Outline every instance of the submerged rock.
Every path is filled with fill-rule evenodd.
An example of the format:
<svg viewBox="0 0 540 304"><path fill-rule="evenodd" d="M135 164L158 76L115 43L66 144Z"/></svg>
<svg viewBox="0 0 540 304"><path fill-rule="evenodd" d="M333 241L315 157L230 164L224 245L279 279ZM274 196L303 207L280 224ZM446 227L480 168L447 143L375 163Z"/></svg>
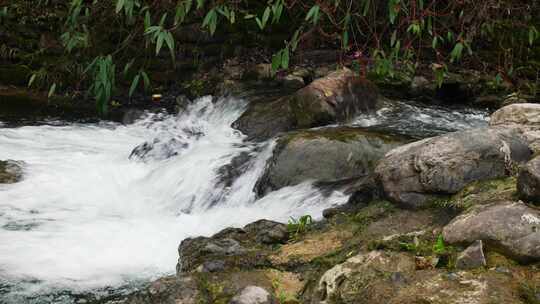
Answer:
<svg viewBox="0 0 540 304"><path fill-rule="evenodd" d="M21 180L23 175L23 168L22 170L23 163L19 161L8 160L6 161L0 161L0 184L6 184L15 183Z"/></svg>
<svg viewBox="0 0 540 304"><path fill-rule="evenodd" d="M483 244L481 240L476 240L473 244L466 248L463 252L458 255L456 262L456 269L472 269L486 266L486 261L483 250Z"/></svg>
<svg viewBox="0 0 540 304"><path fill-rule="evenodd" d="M375 169L377 179L382 186L385 196L390 200L404 207L415 208L424 206L431 200L441 195L455 194L471 182L497 178L507 176L514 168L516 163L521 163L530 159L531 152L527 144L517 131L511 129L493 128L482 128L456 132L423 140L402 146L388 152Z"/></svg>
<svg viewBox="0 0 540 304"><path fill-rule="evenodd" d="M448 224L443 230L443 236L445 241L451 244L461 243L462 244L469 244L481 239L488 246L522 262L540 261L540 210L529 207L521 202L507 202L509 201L487 205L477 206L466 213L457 217Z"/></svg>
<svg viewBox="0 0 540 304"><path fill-rule="evenodd" d="M307 181L315 181L325 183L364 177L370 175L379 159L383 157L386 152L402 144L403 139L346 127L303 131L285 135L279 139L277 145L264 173L256 184L256 192L261 196L270 191L279 189L283 187L295 185Z"/></svg>
<svg viewBox="0 0 540 304"><path fill-rule="evenodd" d="M274 136L281 132L290 131L296 129L316 127L332 123L346 121L359 113L374 110L377 104L377 91L375 86L368 81L355 76L352 71L345 69L316 80L292 95L269 102L258 102L250 104L247 111L232 125L247 135L248 139L263 140Z"/></svg>
<svg viewBox="0 0 540 304"><path fill-rule="evenodd" d="M536 157L520 170L517 183L517 188L519 196L525 200L535 204L540 205L540 157Z"/></svg>

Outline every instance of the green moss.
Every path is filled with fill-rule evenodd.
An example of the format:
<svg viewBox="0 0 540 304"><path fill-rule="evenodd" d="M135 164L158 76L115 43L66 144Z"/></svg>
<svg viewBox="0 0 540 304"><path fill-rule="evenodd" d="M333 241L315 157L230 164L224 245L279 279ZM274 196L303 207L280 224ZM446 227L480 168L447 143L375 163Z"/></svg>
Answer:
<svg viewBox="0 0 540 304"><path fill-rule="evenodd" d="M225 286L221 284L212 282L211 281L207 274L200 274L197 278L197 286L199 291L199 295L197 301L198 304L228 304L232 296L225 291Z"/></svg>
<svg viewBox="0 0 540 304"><path fill-rule="evenodd" d="M532 283L525 282L520 285L519 290L519 295L522 300L527 304L540 304L540 286Z"/></svg>
<svg viewBox="0 0 540 304"><path fill-rule="evenodd" d="M474 182L468 185L460 192L454 195L435 199L431 202L431 206L437 208L443 208L461 211L466 210L475 205L484 204L502 200L512 200L516 198L516 177L507 177L505 178Z"/></svg>

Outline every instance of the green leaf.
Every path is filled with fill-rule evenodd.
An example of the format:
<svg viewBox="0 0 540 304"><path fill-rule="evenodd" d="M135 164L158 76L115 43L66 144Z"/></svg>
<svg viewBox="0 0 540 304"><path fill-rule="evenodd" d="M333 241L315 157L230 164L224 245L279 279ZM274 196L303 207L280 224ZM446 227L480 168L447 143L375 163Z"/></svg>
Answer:
<svg viewBox="0 0 540 304"><path fill-rule="evenodd" d="M145 89L146 90L148 90L150 87L150 80L146 72L145 71L141 71L140 74L142 75L144 83Z"/></svg>
<svg viewBox="0 0 540 304"><path fill-rule="evenodd" d="M348 31L344 31L343 33L342 40L342 47L343 49L347 49L348 47L349 39L349 35Z"/></svg>
<svg viewBox="0 0 540 304"><path fill-rule="evenodd" d="M451 62L458 61L459 61L462 55L463 48L463 44L460 42L458 42L454 47L451 53Z"/></svg>
<svg viewBox="0 0 540 304"><path fill-rule="evenodd" d="M282 60L281 55L282 57L282 55L281 51L272 56L272 69L273 71L277 71L279 68L281 64Z"/></svg>
<svg viewBox="0 0 540 304"><path fill-rule="evenodd" d="M392 33L390 46L393 47L395 45L397 36L397 31L395 31Z"/></svg>
<svg viewBox="0 0 540 304"><path fill-rule="evenodd" d="M55 92L56 88L56 83L53 83L49 90L48 94L48 98L52 97Z"/></svg>
<svg viewBox="0 0 540 304"><path fill-rule="evenodd" d="M37 74L32 74L32 75L29 80L28 85L29 89L31 87L36 78Z"/></svg>
<svg viewBox="0 0 540 304"><path fill-rule="evenodd" d="M124 6L125 2L125 0L117 0L116 6L116 10L115 10L117 14L121 11Z"/></svg>
<svg viewBox="0 0 540 304"><path fill-rule="evenodd" d="M174 61L175 55L175 44L174 39L171 33L170 32L166 32L165 37L165 41L170 51L171 55Z"/></svg>
<svg viewBox="0 0 540 304"><path fill-rule="evenodd" d="M130 87L129 92L129 96L130 98L133 94L139 82L140 78L140 74L137 74L134 78Z"/></svg>
<svg viewBox="0 0 540 304"><path fill-rule="evenodd" d="M285 47L281 52L282 52L281 59L281 67L284 69L288 69L289 67L290 54L289 53L289 47Z"/></svg>
<svg viewBox="0 0 540 304"><path fill-rule="evenodd" d="M158 55L163 44L165 40L166 34L165 32L160 32L157 38L156 49L156 55Z"/></svg>
<svg viewBox="0 0 540 304"><path fill-rule="evenodd" d="M201 9L204 5L204 0L197 0L197 9Z"/></svg>
<svg viewBox="0 0 540 304"><path fill-rule="evenodd" d="M320 8L319 5L314 5L308 12L305 19L306 21L313 20L311 21L314 25L315 24L318 22L319 16L319 12Z"/></svg>
<svg viewBox="0 0 540 304"><path fill-rule="evenodd" d="M269 19L271 10L270 7L266 7L266 8L263 14L262 21L263 28L265 27Z"/></svg>
<svg viewBox="0 0 540 304"><path fill-rule="evenodd" d="M296 30L293 36L291 43L292 47L292 51L294 52L298 46L299 40L300 29Z"/></svg>

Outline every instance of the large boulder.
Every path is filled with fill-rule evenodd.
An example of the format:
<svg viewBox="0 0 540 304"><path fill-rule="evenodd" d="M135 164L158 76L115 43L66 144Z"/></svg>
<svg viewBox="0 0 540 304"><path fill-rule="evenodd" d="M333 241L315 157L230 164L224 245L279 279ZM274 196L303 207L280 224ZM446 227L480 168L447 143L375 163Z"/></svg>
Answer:
<svg viewBox="0 0 540 304"><path fill-rule="evenodd" d="M517 189L520 197L532 203L540 204L540 156L528 162L526 166L522 167L519 173L517 184Z"/></svg>
<svg viewBox="0 0 540 304"><path fill-rule="evenodd" d="M210 272L221 271L229 269L249 269L264 266L270 263L268 259L269 249L276 244L282 244L287 242L289 238L287 227L284 224L267 220L260 220L247 225L243 228L227 228L210 237L200 237L184 239L179 246L178 250L179 254L179 258L177 266L177 273L184 273L196 270L202 272Z"/></svg>
<svg viewBox="0 0 540 304"><path fill-rule="evenodd" d="M414 208L426 206L431 200L437 198L441 195L448 195L457 193L470 183L476 181L492 179L506 176L515 168L515 164L527 161L532 156L527 144L517 131L512 129L492 128L480 128L466 131L461 131L426 139L396 148L387 153L375 169L376 178L381 185L385 196L390 200L404 207Z"/></svg>
<svg viewBox="0 0 540 304"><path fill-rule="evenodd" d="M404 139L346 127L332 128L302 131L284 135L278 140L273 157L269 160L266 170L257 183L256 191L259 195L288 186L295 185L306 181L331 182L363 177L371 174L377 162L390 150L402 144Z"/></svg>
<svg viewBox="0 0 540 304"><path fill-rule="evenodd" d="M247 135L249 139L262 140L272 137L281 132L304 128L309 128L349 120L359 113L374 110L377 104L377 89L372 83L355 75L352 71L346 69L334 72L323 78L318 79L290 96L285 97L269 102L257 102L250 104L249 109L232 125Z"/></svg>
<svg viewBox="0 0 540 304"><path fill-rule="evenodd" d="M540 153L540 104L528 103L519 103L506 106L498 110L491 115L490 126L503 126L507 128L514 128L519 131L528 142L530 146L536 153Z"/></svg>
<svg viewBox="0 0 540 304"><path fill-rule="evenodd" d="M513 202L508 201L504 202L476 206L466 213L457 217L444 227L443 232L443 236L445 241L451 244L470 244L478 240L482 240L485 245L490 248L501 252L521 262L528 262L540 260L540 210L529 207L521 202Z"/></svg>
<svg viewBox="0 0 540 304"><path fill-rule="evenodd" d="M5 161L0 161L0 184L4 184L15 183L21 180L23 173L22 162L10 160Z"/></svg>

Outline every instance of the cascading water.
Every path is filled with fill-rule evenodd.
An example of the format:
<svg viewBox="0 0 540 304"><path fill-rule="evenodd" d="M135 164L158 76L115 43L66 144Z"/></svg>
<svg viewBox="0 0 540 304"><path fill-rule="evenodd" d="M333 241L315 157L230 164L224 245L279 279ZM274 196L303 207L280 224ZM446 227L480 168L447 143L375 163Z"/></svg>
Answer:
<svg viewBox="0 0 540 304"><path fill-rule="evenodd" d="M187 236L210 235L228 226L242 226L261 217L285 222L291 216L310 214L318 218L325 207L346 202L348 196L336 191L329 196L307 183L273 192L258 200L253 192L254 186L272 152L274 141L257 144L246 142L243 135L229 126L245 110L246 102L234 98L214 100L209 96L196 101L178 116L163 114L150 114L134 124L126 126L110 123L51 126L47 125L0 129L0 159L24 160L24 178L20 183L0 186L0 303L76 303L78 294L109 294L173 272L177 257L177 245ZM449 113L440 109L417 107L397 103L410 111L395 110L387 106L375 114L360 116L353 125L380 127L388 132L426 129L436 133L485 125L487 113ZM452 123L448 130L431 127L429 123L445 117ZM421 137L433 134L421 133L415 135Z"/></svg>
<svg viewBox="0 0 540 304"><path fill-rule="evenodd" d="M310 214L317 216L330 204L343 203L348 198L340 193L325 197L309 184L282 189L257 201L252 189L272 150L273 142L258 145L244 142L244 136L229 126L244 110L245 102L237 99L225 99L213 102L211 97L205 97L192 104L184 113L175 117L164 114L152 114L130 126L106 123L90 125L74 124L63 126L38 126L0 129L0 159L13 159L25 161L25 178L17 184L0 185L0 301L19 303L40 295L68 290L73 293L125 285L131 282L150 279L173 272L177 257L176 247L183 238L196 235L210 235L228 226L241 226L261 218L285 221L291 216ZM248 154L248 161L242 165L243 169L233 182L223 183L219 170L241 153ZM152 149L140 158L129 155L135 146ZM59 296L50 301L61 301ZM69 297L64 302L73 302Z"/></svg>

